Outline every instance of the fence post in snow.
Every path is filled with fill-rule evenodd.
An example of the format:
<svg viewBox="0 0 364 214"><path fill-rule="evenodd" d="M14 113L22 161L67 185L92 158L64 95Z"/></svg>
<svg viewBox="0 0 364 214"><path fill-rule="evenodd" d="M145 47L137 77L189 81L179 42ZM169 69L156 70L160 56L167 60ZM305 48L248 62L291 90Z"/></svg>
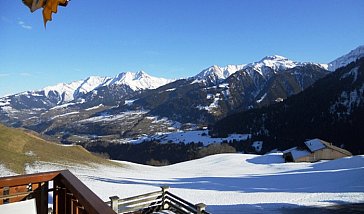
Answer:
<svg viewBox="0 0 364 214"><path fill-rule="evenodd" d="M117 214L118 212L118 203L119 197L117 196L111 196L113 197L109 197L111 201L111 207Z"/></svg>
<svg viewBox="0 0 364 214"><path fill-rule="evenodd" d="M197 214L203 214L204 210L205 212L206 206L206 205L202 203L198 203L200 204L196 204L197 210Z"/></svg>
<svg viewBox="0 0 364 214"><path fill-rule="evenodd" d="M169 189L169 186L163 186L161 187L162 189L162 209L168 209L168 204L166 204L166 194Z"/></svg>

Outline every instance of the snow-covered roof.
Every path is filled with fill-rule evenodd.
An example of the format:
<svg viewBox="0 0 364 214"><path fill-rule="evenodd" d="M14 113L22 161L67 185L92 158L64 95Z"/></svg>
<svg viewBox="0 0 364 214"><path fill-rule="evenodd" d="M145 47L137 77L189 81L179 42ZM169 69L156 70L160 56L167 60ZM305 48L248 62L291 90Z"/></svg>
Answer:
<svg viewBox="0 0 364 214"><path fill-rule="evenodd" d="M309 140L305 142L304 142L308 149L312 152L325 148L326 146L322 141L322 140L316 138L316 139Z"/></svg>
<svg viewBox="0 0 364 214"><path fill-rule="evenodd" d="M293 159L296 160L302 157L307 156L311 154L308 150L303 150L296 148L298 147L295 147L288 149L284 151L283 150L283 154L285 154L290 153Z"/></svg>
<svg viewBox="0 0 364 214"><path fill-rule="evenodd" d="M303 150L295 149L291 151L292 158L295 160L296 160L302 157L307 156L311 154L308 150Z"/></svg>
<svg viewBox="0 0 364 214"><path fill-rule="evenodd" d="M297 147L293 147L293 148L288 149L284 151L283 150L283 154L285 154L291 152L293 150L297 149Z"/></svg>

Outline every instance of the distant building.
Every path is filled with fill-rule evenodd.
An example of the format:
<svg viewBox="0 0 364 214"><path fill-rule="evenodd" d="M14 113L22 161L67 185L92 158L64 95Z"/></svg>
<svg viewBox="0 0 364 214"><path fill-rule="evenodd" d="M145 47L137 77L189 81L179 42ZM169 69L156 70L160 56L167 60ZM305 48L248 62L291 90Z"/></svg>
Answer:
<svg viewBox="0 0 364 214"><path fill-rule="evenodd" d="M344 157L352 156L352 154L348 151L335 146L325 141L318 139L314 139L304 142L304 147L295 147L287 150L283 152L283 156L286 162L314 162L322 160L332 160Z"/></svg>

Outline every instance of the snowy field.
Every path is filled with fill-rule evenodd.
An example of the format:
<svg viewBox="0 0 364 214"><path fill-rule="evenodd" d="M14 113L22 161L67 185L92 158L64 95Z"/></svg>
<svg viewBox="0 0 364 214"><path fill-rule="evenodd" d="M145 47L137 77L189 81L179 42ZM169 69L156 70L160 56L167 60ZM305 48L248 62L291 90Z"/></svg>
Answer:
<svg viewBox="0 0 364 214"><path fill-rule="evenodd" d="M364 203L364 156L358 156L331 161L327 161L315 163L284 163L280 153L260 156L243 154L223 154L163 167L154 167L124 162L125 167L119 168L100 166L93 168L88 168L73 166L64 166L41 163L34 166L28 166L26 172L31 173L68 168L91 189L105 201L111 196L116 195L123 198L158 190L160 186L171 186L170 191L194 203L204 203L208 205L208 211L215 213L259 213L263 212L274 213L282 213L282 210L304 206L317 207L355 203Z"/></svg>

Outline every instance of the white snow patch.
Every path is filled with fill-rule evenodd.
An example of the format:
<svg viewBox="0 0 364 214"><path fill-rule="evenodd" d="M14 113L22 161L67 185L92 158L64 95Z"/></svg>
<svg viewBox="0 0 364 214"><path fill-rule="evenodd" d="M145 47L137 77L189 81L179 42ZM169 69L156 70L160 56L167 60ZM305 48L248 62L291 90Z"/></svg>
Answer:
<svg viewBox="0 0 364 214"><path fill-rule="evenodd" d="M52 120L58 118L67 116L81 113L78 111L74 111L76 112L71 112L59 115L52 117Z"/></svg>
<svg viewBox="0 0 364 214"><path fill-rule="evenodd" d="M103 104L98 104L100 105L95 106L85 109L87 111L94 110L104 106Z"/></svg>
<svg viewBox="0 0 364 214"><path fill-rule="evenodd" d="M356 67L351 70L351 71L344 74L342 76L340 79L340 80L343 79L347 78L351 76L353 76L353 80L352 83L356 82L358 75L359 67Z"/></svg>
<svg viewBox="0 0 364 214"><path fill-rule="evenodd" d="M204 110L208 111L209 109L209 107L207 106L197 105L199 106L194 107L200 110Z"/></svg>
<svg viewBox="0 0 364 214"><path fill-rule="evenodd" d="M97 116L93 117L79 121L80 123L97 122L109 122L119 120L123 120L126 116L130 117L137 116L148 113L148 111L128 111L126 112L122 112L121 114L113 115L103 114L105 115Z"/></svg>
<svg viewBox="0 0 364 214"><path fill-rule="evenodd" d="M362 85L359 89L355 89L352 91L343 91L340 96L337 100L330 108L330 113L333 114L340 114L349 115L352 113L353 109L359 106L364 100L364 84L362 84ZM343 107L347 108L345 112L338 112L338 109L340 109Z"/></svg>
<svg viewBox="0 0 364 214"><path fill-rule="evenodd" d="M211 113L212 111L213 113L213 110L219 107L219 103L218 105L219 100L221 100L220 95L222 94L218 93L213 97L213 100L211 104L209 105L207 110Z"/></svg>
<svg viewBox="0 0 364 214"><path fill-rule="evenodd" d="M213 138L209 136L208 131L209 130L195 130L193 131L184 131L168 133L162 133L150 136L140 138L136 140L132 140L128 142L133 143L140 143L144 141L157 140L161 142L162 143L167 143L169 142L178 143L182 142L187 144L190 143L196 143L200 142L206 145L213 143L221 143L224 141L231 141L235 140L239 141L241 140L245 140L251 135L247 134L232 134L230 135L226 138Z"/></svg>
<svg viewBox="0 0 364 214"><path fill-rule="evenodd" d="M10 100L8 99L0 99L0 107L10 106Z"/></svg>
<svg viewBox="0 0 364 214"><path fill-rule="evenodd" d="M213 94L207 94L206 99L211 99L215 96Z"/></svg>
<svg viewBox="0 0 364 214"><path fill-rule="evenodd" d="M254 142L253 142L252 146L255 150L256 152L260 152L262 149L263 145L263 141L256 141Z"/></svg>
<svg viewBox="0 0 364 214"><path fill-rule="evenodd" d="M0 177L11 176L15 175L17 174L13 172L8 169L2 164L0 162Z"/></svg>
<svg viewBox="0 0 364 214"><path fill-rule="evenodd" d="M67 103L60 105L58 105L50 109L51 110L59 109L71 107L70 106L76 105L76 103L72 103L71 101L71 103Z"/></svg>
<svg viewBox="0 0 364 214"><path fill-rule="evenodd" d="M265 98L267 95L267 93L265 93L260 99L255 102L259 103L262 102Z"/></svg>
<svg viewBox="0 0 364 214"><path fill-rule="evenodd" d="M125 100L125 105L131 106L137 99L133 99L135 100Z"/></svg>
<svg viewBox="0 0 364 214"><path fill-rule="evenodd" d="M278 98L274 101L277 102L281 102L285 100L282 98Z"/></svg>

